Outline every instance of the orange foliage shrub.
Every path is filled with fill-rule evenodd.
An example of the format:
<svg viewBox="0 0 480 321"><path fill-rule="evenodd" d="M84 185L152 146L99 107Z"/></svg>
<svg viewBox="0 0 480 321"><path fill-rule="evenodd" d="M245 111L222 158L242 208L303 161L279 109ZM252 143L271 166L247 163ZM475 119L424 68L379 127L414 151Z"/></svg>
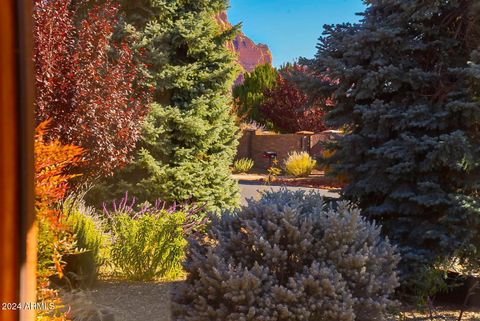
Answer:
<svg viewBox="0 0 480 321"><path fill-rule="evenodd" d="M47 219L53 228L61 228L61 215L53 208L65 197L68 186L68 180L79 175L71 174L67 174L67 169L76 165L81 162L82 148L74 145L63 145L57 140L46 142L44 138L48 125L48 121L43 121L36 129L34 158L35 156L35 195L36 193L35 205L38 219Z"/></svg>
<svg viewBox="0 0 480 321"><path fill-rule="evenodd" d="M82 148L71 145L63 145L57 140L47 142L44 137L47 131L48 121L44 121L36 128L34 153L35 161L35 207L39 229L38 264L37 271L38 293L38 300L59 308L61 304L57 291L50 289L49 277L56 275L63 277L62 269L63 267L62 258L64 254L73 252L75 247L74 239L65 224L63 214L58 206L65 197L68 190L68 180L78 175L68 173L68 169L77 165L82 161L81 156L83 152ZM54 316L46 311L40 311L36 320L66 320L66 314L53 312Z"/></svg>

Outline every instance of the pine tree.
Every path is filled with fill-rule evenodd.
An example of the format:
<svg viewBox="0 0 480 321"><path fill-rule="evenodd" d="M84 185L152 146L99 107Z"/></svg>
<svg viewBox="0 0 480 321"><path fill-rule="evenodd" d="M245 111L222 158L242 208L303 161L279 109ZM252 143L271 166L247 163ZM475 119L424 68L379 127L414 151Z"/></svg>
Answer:
<svg viewBox="0 0 480 321"><path fill-rule="evenodd" d="M231 90L238 68L233 54L226 48L225 43L233 38L237 28L222 31L215 18L215 14L226 9L228 4L226 0L203 1L194 0L182 1L125 1L123 8L126 14L128 25L125 29L137 39L138 50L142 52L148 68L147 73L152 84L155 88L153 105L144 125L142 142L134 163L106 184L117 195L128 191L142 200L153 201L158 198L168 202L193 201L206 204L209 210L235 207L238 202L238 187L230 177L230 166L233 161L237 143L236 128L231 111Z"/></svg>
<svg viewBox="0 0 480 321"><path fill-rule="evenodd" d="M480 6L477 1L469 0L436 1L372 0L364 13L362 23L327 26L318 46L319 50L314 60L302 62L332 82L312 81L303 84L313 96L322 97L333 95L335 108L327 117L332 126L347 128L347 135L339 141L334 160L338 171L346 174L351 182L343 193L346 198L358 202L364 214L382 224L385 232L402 250L404 273L416 272L420 266L451 257L456 251L469 246L478 247L477 235L480 224L480 210L477 191L480 180L479 86L480 74Z"/></svg>
<svg viewBox="0 0 480 321"><path fill-rule="evenodd" d="M234 87L233 94L235 100L238 105L238 115L240 119L248 118L250 120L256 121L262 123L264 120L259 110L259 107L264 98L263 94L265 90L273 88L277 82L278 73L276 69L269 64L264 64L256 67L252 72L245 74L245 78L243 83Z"/></svg>

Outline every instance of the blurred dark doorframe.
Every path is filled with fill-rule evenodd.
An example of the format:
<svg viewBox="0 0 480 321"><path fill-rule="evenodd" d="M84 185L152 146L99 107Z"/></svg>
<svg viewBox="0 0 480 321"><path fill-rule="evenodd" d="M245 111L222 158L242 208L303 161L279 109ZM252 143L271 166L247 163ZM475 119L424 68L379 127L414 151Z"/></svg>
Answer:
<svg viewBox="0 0 480 321"><path fill-rule="evenodd" d="M0 303L35 302L36 275L36 227L34 217L34 199L33 138L34 85L32 59L32 0L0 0ZM0 321L26 320L34 320L34 311L22 310L0 310Z"/></svg>

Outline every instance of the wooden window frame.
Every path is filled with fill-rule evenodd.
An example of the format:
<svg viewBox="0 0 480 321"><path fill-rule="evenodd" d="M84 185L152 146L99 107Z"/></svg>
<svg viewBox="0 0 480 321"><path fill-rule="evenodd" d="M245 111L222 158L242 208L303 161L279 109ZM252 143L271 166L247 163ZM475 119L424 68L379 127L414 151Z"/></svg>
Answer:
<svg viewBox="0 0 480 321"><path fill-rule="evenodd" d="M34 105L34 87L32 53L32 0L0 0L0 7L0 303L15 303L36 302L36 228L34 210L34 164L33 157L34 123L33 119ZM19 309L0 310L0 319L6 321L29 321L35 319L35 312L31 310Z"/></svg>

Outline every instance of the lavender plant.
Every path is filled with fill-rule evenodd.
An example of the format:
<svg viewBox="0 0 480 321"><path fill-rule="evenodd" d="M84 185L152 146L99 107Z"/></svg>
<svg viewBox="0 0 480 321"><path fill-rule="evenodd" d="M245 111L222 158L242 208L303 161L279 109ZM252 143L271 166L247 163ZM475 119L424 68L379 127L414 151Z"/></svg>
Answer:
<svg viewBox="0 0 480 321"><path fill-rule="evenodd" d="M396 304L390 297L398 285L396 269L399 258L393 246L381 237L379 226L362 218L359 210L344 202L340 202L335 210L331 207L326 207L318 194L282 190L278 192L267 192L259 202L250 201L249 205L234 213L227 213L218 218L213 218L208 231L208 237L203 240L191 239L189 243L185 268L188 273L187 281L174 292L173 312L177 321L237 320L292 321L300 320L307 321L330 320L359 321L384 320L388 309Z"/></svg>

